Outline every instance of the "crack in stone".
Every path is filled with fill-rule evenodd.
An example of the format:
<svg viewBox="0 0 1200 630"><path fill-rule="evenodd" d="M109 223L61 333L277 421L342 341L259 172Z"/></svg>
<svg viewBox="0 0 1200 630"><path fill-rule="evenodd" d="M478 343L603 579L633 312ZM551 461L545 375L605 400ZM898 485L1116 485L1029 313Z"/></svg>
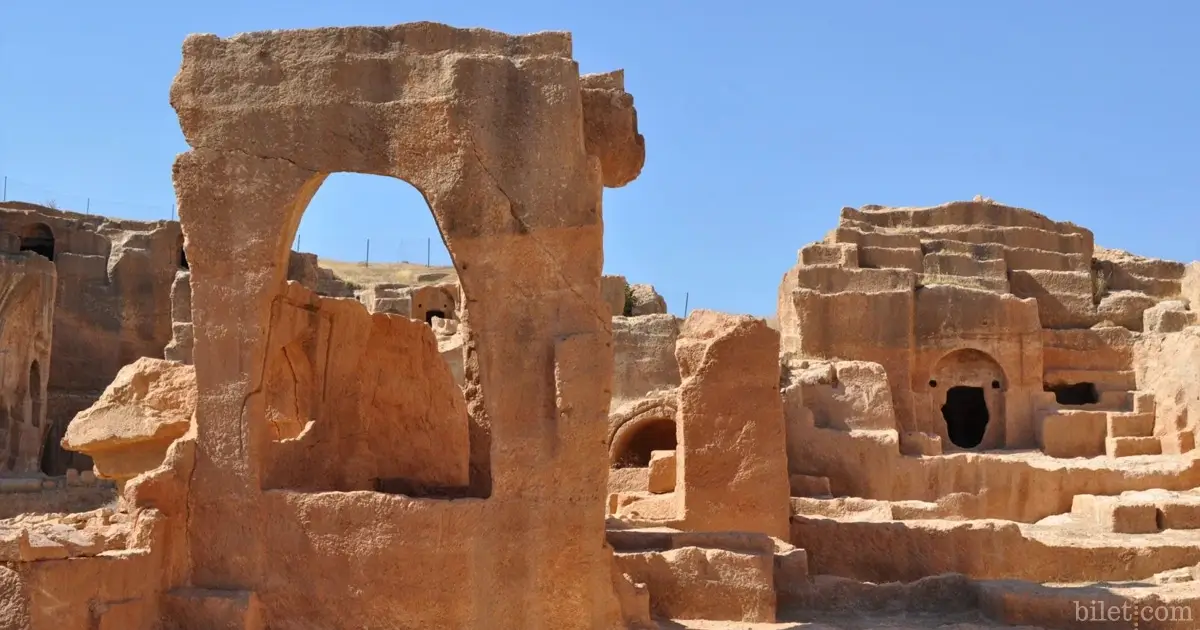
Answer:
<svg viewBox="0 0 1200 630"><path fill-rule="evenodd" d="M533 243L551 263L551 267L569 291L577 297L581 303L587 306L589 311L603 327L606 323L606 318L593 308L589 300L562 274L560 262L533 233L529 227L518 215L511 198L501 185L499 181L487 167L479 153L477 145L472 136L470 142L473 157L494 186L506 200L508 213L518 225L522 234L527 235Z"/></svg>
<svg viewBox="0 0 1200 630"><path fill-rule="evenodd" d="M314 174L318 174L323 172L312 168L304 166L287 158L276 156L269 156L259 155L243 149L226 147L216 148L200 145L193 145L191 149L196 150L210 151L218 153L230 153L237 154L256 159L267 161L277 160L285 162L301 170Z"/></svg>

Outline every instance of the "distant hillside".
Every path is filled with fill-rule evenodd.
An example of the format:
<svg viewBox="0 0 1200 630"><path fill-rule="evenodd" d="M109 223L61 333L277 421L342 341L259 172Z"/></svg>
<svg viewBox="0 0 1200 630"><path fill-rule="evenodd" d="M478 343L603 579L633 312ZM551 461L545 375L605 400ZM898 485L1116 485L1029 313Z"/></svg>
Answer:
<svg viewBox="0 0 1200 630"><path fill-rule="evenodd" d="M456 270L451 266L431 266L409 263L372 263L368 266L360 262L347 262L318 258L318 265L333 272L341 279L362 287L383 283L398 283L410 285L428 284L446 282L457 282Z"/></svg>

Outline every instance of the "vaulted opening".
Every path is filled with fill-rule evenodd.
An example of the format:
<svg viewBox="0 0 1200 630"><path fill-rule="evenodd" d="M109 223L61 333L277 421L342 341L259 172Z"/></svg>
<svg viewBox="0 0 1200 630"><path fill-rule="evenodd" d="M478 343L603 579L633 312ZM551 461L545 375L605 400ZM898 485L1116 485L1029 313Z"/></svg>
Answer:
<svg viewBox="0 0 1200 630"><path fill-rule="evenodd" d="M491 452L486 433L470 417L464 392L451 369L453 350L429 353L423 341L432 316L445 316L445 309L413 314L414 318L372 315L360 301L347 304L345 286L357 291L381 284L421 287L430 268L424 265L427 242L436 239L441 269L455 273L441 235L423 194L405 181L390 177L342 173L327 176L311 199L297 228L297 248L317 254L320 279L309 291L288 290L272 313L264 381L267 420L274 436L265 487L313 491L370 491L428 498L487 497L490 493L490 464L478 454ZM402 260L405 242L420 246L420 263ZM383 301L367 304L387 311ZM330 282L345 285L328 291Z"/></svg>
<svg viewBox="0 0 1200 630"><path fill-rule="evenodd" d="M931 370L929 383L933 407L940 410L946 429L945 439L954 446L962 449L995 448L1004 443L1004 370L992 356L981 350L973 348L962 348L945 354ZM998 420L992 432L987 431L992 417Z"/></svg>
<svg viewBox="0 0 1200 630"><path fill-rule="evenodd" d="M1059 384L1044 388L1048 391L1054 392L1057 404L1075 406L1099 403L1099 394L1095 384L1088 382L1071 384Z"/></svg>
<svg viewBox="0 0 1200 630"><path fill-rule="evenodd" d="M428 310L425 315L425 320L427 324L432 324L432 321L435 317L443 319L447 319L446 315L443 311L439 310Z"/></svg>
<svg viewBox="0 0 1200 630"><path fill-rule="evenodd" d="M620 440L614 447L612 468L640 467L649 466L652 451L668 451L677 449L677 440L676 425L673 419L667 418L652 418L654 419L636 421L636 426L621 435Z"/></svg>
<svg viewBox="0 0 1200 630"><path fill-rule="evenodd" d="M35 223L27 226L21 232L20 250L33 252L53 261L55 256L55 239L51 228L43 223Z"/></svg>
<svg viewBox="0 0 1200 630"><path fill-rule="evenodd" d="M951 442L961 448L974 448L982 444L989 420L989 413L983 388L970 386L955 386L947 390L946 403L940 408L947 427L947 432Z"/></svg>

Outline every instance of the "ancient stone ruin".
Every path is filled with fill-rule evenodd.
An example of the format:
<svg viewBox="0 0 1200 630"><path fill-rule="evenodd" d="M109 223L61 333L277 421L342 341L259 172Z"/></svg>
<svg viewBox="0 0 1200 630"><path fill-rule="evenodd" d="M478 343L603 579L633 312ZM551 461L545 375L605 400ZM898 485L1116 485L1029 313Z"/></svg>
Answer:
<svg viewBox="0 0 1200 630"><path fill-rule="evenodd" d="M1087 229L983 198L928 208L847 208L825 240L805 246L781 282L776 322L700 309L676 318L654 287L603 274L603 188L628 185L642 170L646 150L621 72L580 76L564 32L522 36L416 22L398 26L190 36L170 96L190 148L174 164L184 255L175 224L104 231L105 220L71 217L131 260L154 258L153 273L94 276L93 295L117 295L91 320L61 293L74 251L112 252L96 244L61 247L62 224L21 222L0 240L0 463L19 473L39 469L46 439L88 461L88 469L59 479L0 477L0 630L448 629L787 628L1195 628L1200 621L1200 268L1099 248ZM345 171L403 178L425 194L458 275L413 285L356 286L289 248L306 206L327 175ZM101 389L54 436L41 371L58 364L58 336L79 321L122 339ZM120 497L103 508L87 503L102 483L115 484Z"/></svg>
<svg viewBox="0 0 1200 630"><path fill-rule="evenodd" d="M0 232L0 471L21 472L36 471L40 465L39 456L48 427L47 410L47 371L52 343L55 291L57 278L55 266L43 257L24 250L42 244L33 228L25 238L16 234Z"/></svg>
<svg viewBox="0 0 1200 630"><path fill-rule="evenodd" d="M43 460L26 470L40 470L53 475L63 475L68 468L87 469L92 465L86 457L63 450L58 444L74 415L92 405L122 367L143 356L159 356L171 337L170 289L177 269L187 263L183 257L183 243L178 224L170 221L145 222L110 219L16 202L0 203L0 233L17 236L19 250L38 254L41 268L51 268L57 279L46 294L53 296L48 312L53 322L53 333L44 331L53 359L45 355L39 365L46 420L42 440L24 450Z"/></svg>

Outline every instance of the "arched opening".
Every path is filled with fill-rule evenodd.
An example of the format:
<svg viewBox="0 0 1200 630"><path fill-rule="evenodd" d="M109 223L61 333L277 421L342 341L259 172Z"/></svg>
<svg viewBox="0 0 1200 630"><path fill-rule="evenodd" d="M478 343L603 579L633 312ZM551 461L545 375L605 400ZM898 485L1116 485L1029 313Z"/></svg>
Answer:
<svg viewBox="0 0 1200 630"><path fill-rule="evenodd" d="M263 385L267 420L273 434L264 487L310 491L370 491L433 498L487 497L490 493L490 466L484 454L491 453L486 433L469 413L463 388L455 380L451 363L440 353L428 354L413 344L415 326L420 326L427 313L413 313L415 319L372 317L361 302L324 298L290 288L273 310ZM339 173L325 178L305 209L296 232L306 251L315 252L320 273L364 289L380 285L421 285L417 278L424 269L426 238L436 239L444 262L450 262L440 232L424 196L412 185L392 177ZM400 243L416 233L420 235L421 265L400 260ZM326 394L327 383L358 382L346 396ZM329 361L328 354L336 351L355 360ZM341 454L350 452L356 453L352 462Z"/></svg>
<svg viewBox="0 0 1200 630"><path fill-rule="evenodd" d="M950 441L955 445L962 448L976 448L982 443L989 421L989 414L983 388L966 386L954 386L947 391L946 402L940 409L947 426L947 431Z"/></svg>
<svg viewBox="0 0 1200 630"><path fill-rule="evenodd" d="M1069 406L1078 406L1099 403L1099 394L1095 384L1088 382L1072 384L1059 384L1044 388L1047 391L1054 392L1057 404Z"/></svg>
<svg viewBox="0 0 1200 630"><path fill-rule="evenodd" d="M425 315L425 320L427 324L432 324L432 321L435 317L443 319L447 319L446 315L443 311L439 310L428 310Z"/></svg>
<svg viewBox="0 0 1200 630"><path fill-rule="evenodd" d="M451 257L424 196L413 186L397 178L353 173L333 173L327 177L311 200L303 216L292 249L318 255L318 265L345 281L363 286L381 283L399 283L414 286L422 284L418 276L437 273L456 276Z"/></svg>
<svg viewBox="0 0 1200 630"><path fill-rule="evenodd" d="M39 364L36 360L31 363L29 374L29 395L31 399L31 405L32 413L31 424L35 427L41 426L42 406L42 384Z"/></svg>
<svg viewBox="0 0 1200 630"><path fill-rule="evenodd" d="M676 424L672 418L651 418L644 420L635 420L636 424L620 435L619 442L614 445L612 468L640 467L649 466L652 452L673 450L677 448Z"/></svg>
<svg viewBox="0 0 1200 630"><path fill-rule="evenodd" d="M944 439L954 446L962 449L993 448L1003 445L1004 391L1002 384L1006 380L1002 367L986 352L968 348L950 352L938 361L929 380L932 411L940 414L945 427ZM996 424L994 432L988 429Z"/></svg>
<svg viewBox="0 0 1200 630"><path fill-rule="evenodd" d="M32 251L52 261L55 256L55 239L51 228L43 223L34 223L24 227L21 233L20 251Z"/></svg>

